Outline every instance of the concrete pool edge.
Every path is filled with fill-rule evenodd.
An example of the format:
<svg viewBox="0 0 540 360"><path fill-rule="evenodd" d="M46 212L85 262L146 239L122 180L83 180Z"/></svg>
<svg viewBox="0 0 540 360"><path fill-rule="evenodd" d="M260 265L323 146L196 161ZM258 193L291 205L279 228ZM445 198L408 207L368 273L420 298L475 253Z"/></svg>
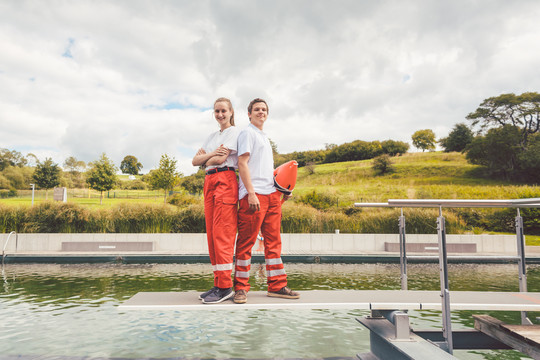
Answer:
<svg viewBox="0 0 540 360"><path fill-rule="evenodd" d="M209 257L205 254L88 254L65 254L55 253L41 254L7 254L3 260L4 264L41 263L73 264L80 263L117 263L132 264L155 263L209 263ZM352 255L334 254L302 254L288 255L284 254L282 258L285 263L359 263L400 263L399 254L356 254ZM515 256L490 255L454 255L448 257L448 263L479 264L505 264L518 262ZM406 259L410 263L438 263L438 256L411 255ZM526 264L540 264L540 256L536 255L526 256ZM256 254L252 258L254 263L264 263L264 255Z"/></svg>

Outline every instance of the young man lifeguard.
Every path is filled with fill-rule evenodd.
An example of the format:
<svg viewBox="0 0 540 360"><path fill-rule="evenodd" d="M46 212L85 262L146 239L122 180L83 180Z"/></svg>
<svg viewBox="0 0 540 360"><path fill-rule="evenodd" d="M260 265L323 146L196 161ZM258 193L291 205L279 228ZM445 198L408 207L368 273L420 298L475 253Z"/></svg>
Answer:
<svg viewBox="0 0 540 360"><path fill-rule="evenodd" d="M231 276L233 265L234 246L237 230L237 218L238 184L235 170L238 164L237 151L237 143L238 131L234 124L234 112L230 100L225 98L218 98L214 104L214 116L219 125L220 129L210 135L194 157L192 162L193 166L204 166L206 173L204 184L204 196L205 218L209 255L214 275L214 287L198 296L206 304L219 303L230 298L234 295Z"/></svg>
<svg viewBox="0 0 540 360"><path fill-rule="evenodd" d="M235 295L233 301L237 303L245 303L250 286L249 282L249 273L251 265L251 251L256 241L260 229L263 237L268 289L267 296L296 299L301 296L287 287L287 278L281 257L281 239L280 235L281 221L281 193L275 189L273 174L273 156L271 144L263 129L268 116L268 107L266 102L262 99L257 98L250 102L248 109L248 116L251 124L238 135L239 197L238 224L238 236L236 246L236 258L234 282Z"/></svg>

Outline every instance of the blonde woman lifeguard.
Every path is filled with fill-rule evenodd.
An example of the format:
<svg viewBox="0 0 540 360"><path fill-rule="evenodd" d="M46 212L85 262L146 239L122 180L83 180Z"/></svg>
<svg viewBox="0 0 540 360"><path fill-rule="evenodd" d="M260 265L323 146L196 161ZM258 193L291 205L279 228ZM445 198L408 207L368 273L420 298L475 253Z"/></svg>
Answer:
<svg viewBox="0 0 540 360"><path fill-rule="evenodd" d="M233 258L237 229L237 217L238 185L236 171L238 167L237 144L238 132L234 124L234 112L231 101L226 98L218 98L214 104L214 116L219 125L220 129L210 135L195 155L192 162L193 166L204 166L206 174L204 184L204 208L209 255L214 275L214 287L198 296L204 304L213 304L222 302L234 296L231 275L233 267Z"/></svg>

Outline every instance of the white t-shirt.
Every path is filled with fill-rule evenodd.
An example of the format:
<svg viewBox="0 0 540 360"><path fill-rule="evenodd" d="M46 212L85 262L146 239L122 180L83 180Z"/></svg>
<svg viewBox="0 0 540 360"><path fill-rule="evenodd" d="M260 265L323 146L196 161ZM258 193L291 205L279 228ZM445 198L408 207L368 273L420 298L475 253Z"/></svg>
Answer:
<svg viewBox="0 0 540 360"><path fill-rule="evenodd" d="M231 167L238 168L237 145L237 141L239 130L235 126L231 126L226 129L222 131L218 131L210 135L205 142L202 147L207 153L211 152L218 148L221 144L222 145L231 151L225 162L219 165L215 165L207 166L205 170L208 170L219 167Z"/></svg>
<svg viewBox="0 0 540 360"><path fill-rule="evenodd" d="M273 157L272 148L269 140L265 133L250 123L248 127L241 131L238 137L238 155L249 153L248 165L252 184L257 194L267 195L276 191L273 179ZM239 185L239 200L247 195L247 190L240 176Z"/></svg>

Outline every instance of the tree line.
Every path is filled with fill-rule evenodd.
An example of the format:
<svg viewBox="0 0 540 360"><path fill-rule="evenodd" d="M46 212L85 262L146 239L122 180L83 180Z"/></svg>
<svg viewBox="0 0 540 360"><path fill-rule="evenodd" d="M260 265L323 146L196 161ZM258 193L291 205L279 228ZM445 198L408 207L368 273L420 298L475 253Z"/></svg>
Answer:
<svg viewBox="0 0 540 360"><path fill-rule="evenodd" d="M325 149L319 150L314 150L295 152L284 154L274 154L275 167L291 160L296 160L300 167L317 164L351 161L371 159L384 154L391 156L402 154L407 152L409 148L409 144L405 142L392 140L378 141L371 141L371 142L359 140L345 143L340 145L332 144L326 144Z"/></svg>
<svg viewBox="0 0 540 360"><path fill-rule="evenodd" d="M65 160L62 168L50 158L41 161L33 155L29 154L35 162L35 166L29 166L29 160L16 150L0 149L0 197L16 196L17 190L28 189L32 183L39 189L44 189L48 199L48 190L60 186L72 188L90 188L100 192L100 204L102 201L104 192L118 188L146 190L144 189L164 190L164 201L168 193L181 182L182 174L177 171L177 161L165 154L161 156L159 168L154 170L136 180L128 182L121 182L117 175L118 169L104 152L98 160L86 164L72 156ZM124 174L138 175L143 166L133 155L127 155L121 163L120 168Z"/></svg>
<svg viewBox="0 0 540 360"><path fill-rule="evenodd" d="M509 180L528 183L540 183L540 94L533 92L527 92L520 95L511 93L485 99L475 111L468 114L466 119L470 121L470 125L463 123L456 124L448 136L439 140L440 144L446 152L456 151L465 153L467 160L473 164L482 165L487 176Z"/></svg>

